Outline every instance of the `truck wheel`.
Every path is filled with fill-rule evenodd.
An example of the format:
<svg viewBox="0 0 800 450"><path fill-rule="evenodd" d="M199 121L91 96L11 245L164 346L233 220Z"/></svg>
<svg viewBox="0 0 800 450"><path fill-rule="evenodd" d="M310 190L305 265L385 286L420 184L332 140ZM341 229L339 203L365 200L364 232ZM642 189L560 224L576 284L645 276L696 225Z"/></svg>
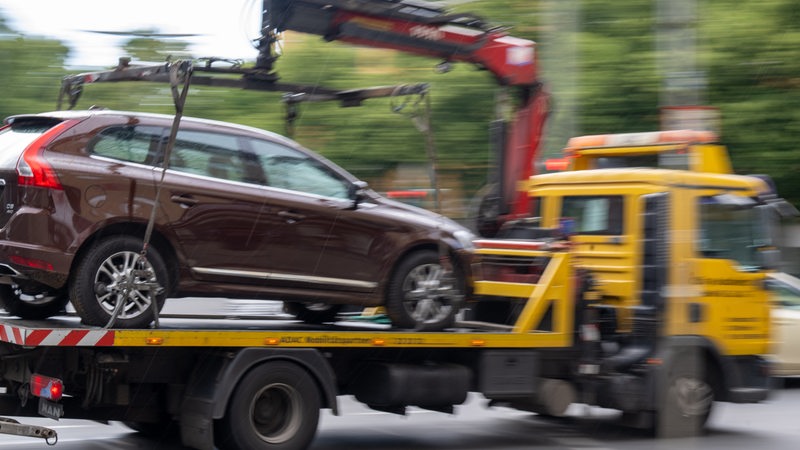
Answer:
<svg viewBox="0 0 800 450"><path fill-rule="evenodd" d="M309 374L298 365L283 361L275 361L261 364L253 369L242 378L235 389L231 398L227 413L223 420L223 427L221 439L217 444L226 449L302 450L308 447L316 432L321 404L320 395L317 385Z"/></svg>
<svg viewBox="0 0 800 450"><path fill-rule="evenodd" d="M342 305L338 304L331 304L318 302L314 303L290 302L284 302L284 311L294 316L299 320L311 324L321 324L336 321L338 313L342 310Z"/></svg>
<svg viewBox="0 0 800 450"><path fill-rule="evenodd" d="M658 437L687 437L700 435L711 413L714 397L714 390L707 375L703 358L693 352L686 352L676 356L668 368L665 379L666 385L662 393L661 409L658 413L657 432Z"/></svg>
<svg viewBox="0 0 800 450"><path fill-rule="evenodd" d="M165 286L169 286L166 265L156 249L152 247L148 250L146 260L139 258L143 244L140 239L127 236L117 236L102 241L90 248L78 264L71 281L70 297L77 312L85 325L104 326L108 324L118 303L123 302L114 325L119 328L145 328L154 320L152 306L154 301L159 312L163 306L167 295Z"/></svg>
<svg viewBox="0 0 800 450"><path fill-rule="evenodd" d="M65 290L58 290L42 285L34 285L2 284L0 288L0 305L11 315L17 316L23 319L38 320L57 315L65 311L68 300Z"/></svg>
<svg viewBox="0 0 800 450"><path fill-rule="evenodd" d="M398 327L422 330L440 330L451 326L463 302L465 289L463 280L459 276L445 269L436 251L421 251L412 254L400 262L389 283L385 308L392 324Z"/></svg>

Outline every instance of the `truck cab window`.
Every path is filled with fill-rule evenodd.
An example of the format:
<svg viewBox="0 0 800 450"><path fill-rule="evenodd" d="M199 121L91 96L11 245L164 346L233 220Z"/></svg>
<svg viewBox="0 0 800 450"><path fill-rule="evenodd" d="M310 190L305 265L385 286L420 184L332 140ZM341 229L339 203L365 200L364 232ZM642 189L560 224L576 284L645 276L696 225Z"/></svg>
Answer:
<svg viewBox="0 0 800 450"><path fill-rule="evenodd" d="M593 235L619 235L623 233L623 198L619 196L569 196L563 198L561 215L562 223L567 229L566 231L576 234Z"/></svg>
<svg viewBox="0 0 800 450"><path fill-rule="evenodd" d="M757 267L761 265L758 253L759 248L769 244L768 231L763 229L761 219L756 208L722 202L718 197L700 197L698 206L700 213L700 226L696 244L698 252L704 257L709 258L729 259L738 262L739 267L750 268Z"/></svg>

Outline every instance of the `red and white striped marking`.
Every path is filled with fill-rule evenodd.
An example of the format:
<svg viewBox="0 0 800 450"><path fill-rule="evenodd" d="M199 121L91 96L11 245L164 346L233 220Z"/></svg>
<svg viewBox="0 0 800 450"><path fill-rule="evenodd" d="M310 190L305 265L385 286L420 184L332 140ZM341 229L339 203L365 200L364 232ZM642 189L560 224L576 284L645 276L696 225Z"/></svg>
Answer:
<svg viewBox="0 0 800 450"><path fill-rule="evenodd" d="M74 329L31 329L3 324L0 328L0 341L2 341L24 346L111 346L114 342L114 330Z"/></svg>

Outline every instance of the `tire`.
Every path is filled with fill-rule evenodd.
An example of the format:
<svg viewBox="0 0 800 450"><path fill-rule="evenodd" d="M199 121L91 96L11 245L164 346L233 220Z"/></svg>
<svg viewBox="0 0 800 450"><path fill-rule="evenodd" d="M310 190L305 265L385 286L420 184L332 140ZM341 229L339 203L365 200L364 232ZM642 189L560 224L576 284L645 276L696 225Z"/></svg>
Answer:
<svg viewBox="0 0 800 450"><path fill-rule="evenodd" d="M299 450L306 449L316 434L321 405L319 389L311 376L301 366L285 361L274 361L264 363L252 369L240 381L233 392L226 415L222 420L222 433L216 444L221 448L226 449L275 450Z"/></svg>
<svg viewBox="0 0 800 450"><path fill-rule="evenodd" d="M401 261L389 282L385 307L392 324L397 327L430 331L441 330L452 325L463 303L465 288L463 277L444 268L437 252L427 250L413 253Z"/></svg>
<svg viewBox="0 0 800 450"><path fill-rule="evenodd" d="M666 370L665 385L662 391L661 409L657 413L657 436L668 438L697 436L701 434L712 410L714 395L714 389L709 379L703 357L696 351L681 352L674 358Z"/></svg>
<svg viewBox="0 0 800 450"><path fill-rule="evenodd" d="M342 305L338 304L319 303L285 302L284 307L284 311L298 318L297 319L310 324L319 324L332 322L336 321L338 313L342 310Z"/></svg>
<svg viewBox="0 0 800 450"><path fill-rule="evenodd" d="M499 220L502 204L500 196L500 191L501 187L495 183L484 185L476 194L470 208L470 215L474 223L475 230L480 237L492 238L496 236L500 228L501 224Z"/></svg>
<svg viewBox="0 0 800 450"><path fill-rule="evenodd" d="M39 320L58 315L65 311L68 300L65 289L58 290L39 284L29 283L27 284L6 284L0 285L0 305L11 315L30 320Z"/></svg>
<svg viewBox="0 0 800 450"><path fill-rule="evenodd" d="M152 247L148 250L143 267L137 267L143 244L140 239L128 236L115 236L99 242L88 250L77 266L70 284L70 297L77 312L85 325L104 326L109 325L118 301L124 302L113 325L118 328L146 328L153 320L153 301L159 312L163 308L167 291L165 287L170 285L168 272L165 263L156 249Z"/></svg>

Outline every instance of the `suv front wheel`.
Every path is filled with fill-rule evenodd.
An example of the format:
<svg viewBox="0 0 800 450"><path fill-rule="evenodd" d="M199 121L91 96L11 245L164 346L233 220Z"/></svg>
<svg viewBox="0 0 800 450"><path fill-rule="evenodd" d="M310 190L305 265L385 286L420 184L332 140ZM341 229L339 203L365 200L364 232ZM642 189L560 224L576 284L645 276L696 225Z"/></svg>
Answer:
<svg viewBox="0 0 800 450"><path fill-rule="evenodd" d="M442 262L437 252L426 250L413 253L401 261L391 279L388 288L386 304L387 313L393 325L398 327L429 331L441 330L452 325L458 312L462 306L465 292L464 281L456 271L447 268Z"/></svg>
<svg viewBox="0 0 800 450"><path fill-rule="evenodd" d="M154 307L160 311L164 304L168 282L168 272L161 256L154 247L150 247L144 259L141 255L142 239L126 236L115 236L101 241L89 249L78 265L71 282L70 297L77 312L84 324L98 326L107 326L116 312L116 317L112 325L118 328L145 328L154 320Z"/></svg>

